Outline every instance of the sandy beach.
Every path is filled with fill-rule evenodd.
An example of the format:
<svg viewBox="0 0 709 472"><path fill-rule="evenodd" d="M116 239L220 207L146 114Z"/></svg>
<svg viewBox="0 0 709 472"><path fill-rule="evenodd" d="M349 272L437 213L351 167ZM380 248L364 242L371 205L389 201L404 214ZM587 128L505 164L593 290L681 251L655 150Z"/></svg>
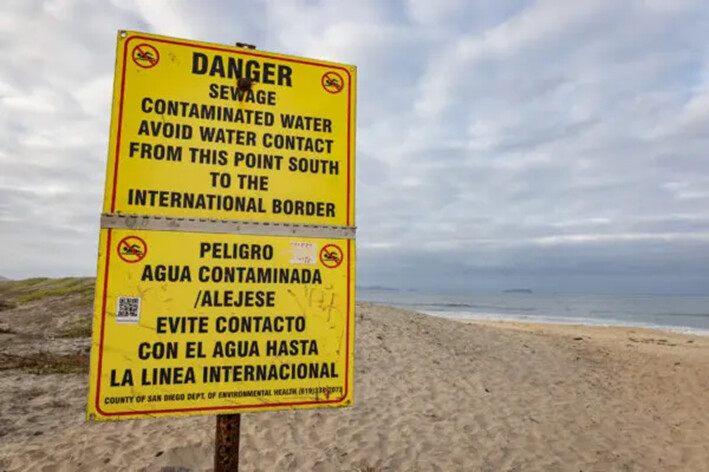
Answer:
<svg viewBox="0 0 709 472"><path fill-rule="evenodd" d="M473 323L442 319L382 306L357 304L355 407L343 409L247 414L242 417L242 470L375 471L706 471L709 454L709 337L630 328L541 325L495 322ZM92 311L85 301L86 289L4 306L0 316L0 471L105 471L212 470L214 417L128 421L88 424L84 422L87 382L86 367L89 338L75 326Z"/></svg>

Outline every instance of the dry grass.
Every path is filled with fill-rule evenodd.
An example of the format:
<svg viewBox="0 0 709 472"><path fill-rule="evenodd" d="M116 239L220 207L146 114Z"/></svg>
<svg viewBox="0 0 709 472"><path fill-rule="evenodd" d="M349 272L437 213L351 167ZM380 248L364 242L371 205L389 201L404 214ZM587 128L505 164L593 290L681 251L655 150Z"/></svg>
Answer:
<svg viewBox="0 0 709 472"><path fill-rule="evenodd" d="M7 353L0 353L0 370L21 369L31 373L40 375L51 374L68 374L87 373L89 365L89 355L81 353L62 355L57 355L45 352L37 352L26 355L15 355Z"/></svg>
<svg viewBox="0 0 709 472"><path fill-rule="evenodd" d="M0 306L5 306L12 309L16 303L24 303L52 296L62 296L74 294L81 295L80 302L85 301L91 301L93 298L94 284L94 279L90 278L81 278L70 277L58 279L38 278L27 279L18 281L4 281L0 282Z"/></svg>
<svg viewBox="0 0 709 472"><path fill-rule="evenodd" d="M91 337L92 331L91 320L89 319L82 323L78 323L75 325L60 332L58 337L65 338L78 338Z"/></svg>
<svg viewBox="0 0 709 472"><path fill-rule="evenodd" d="M0 298L0 311L11 309L16 307L16 304L7 300L1 300Z"/></svg>
<svg viewBox="0 0 709 472"><path fill-rule="evenodd" d="M59 279L52 284L42 289L36 290L16 298L15 301L22 303L41 299L52 296L61 296L73 294L88 295L93 293L94 288L93 283L86 283L91 279L73 278Z"/></svg>
<svg viewBox="0 0 709 472"><path fill-rule="evenodd" d="M0 334L8 334L25 335L34 337L39 336L50 338L83 338L91 336L91 307L94 296L95 279L70 277L58 279L39 278L16 281L0 281Z"/></svg>

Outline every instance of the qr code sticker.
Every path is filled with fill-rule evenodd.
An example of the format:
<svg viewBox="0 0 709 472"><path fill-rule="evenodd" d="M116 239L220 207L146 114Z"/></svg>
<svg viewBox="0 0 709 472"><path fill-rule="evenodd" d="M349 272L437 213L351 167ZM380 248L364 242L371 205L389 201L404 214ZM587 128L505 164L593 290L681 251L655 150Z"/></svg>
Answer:
<svg viewBox="0 0 709 472"><path fill-rule="evenodd" d="M116 321L119 323L138 323L140 318L141 297L124 297L118 296L117 302Z"/></svg>

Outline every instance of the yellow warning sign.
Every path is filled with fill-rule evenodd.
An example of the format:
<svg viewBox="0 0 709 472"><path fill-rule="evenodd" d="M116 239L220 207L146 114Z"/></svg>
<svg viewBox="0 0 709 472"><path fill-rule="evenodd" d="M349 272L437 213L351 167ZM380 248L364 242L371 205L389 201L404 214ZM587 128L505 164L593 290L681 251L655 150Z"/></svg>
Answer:
<svg viewBox="0 0 709 472"><path fill-rule="evenodd" d="M351 405L353 391L354 295L354 241L347 239L308 238L117 229L101 229L89 396L88 419L96 420L340 406ZM171 56L162 50L149 56L160 63ZM144 57L152 51L145 46L135 57Z"/></svg>
<svg viewBox="0 0 709 472"><path fill-rule="evenodd" d="M354 154L356 86L356 70L354 66L134 32L120 32L118 41L108 165L103 211L109 213L160 215L165 216L354 226Z"/></svg>

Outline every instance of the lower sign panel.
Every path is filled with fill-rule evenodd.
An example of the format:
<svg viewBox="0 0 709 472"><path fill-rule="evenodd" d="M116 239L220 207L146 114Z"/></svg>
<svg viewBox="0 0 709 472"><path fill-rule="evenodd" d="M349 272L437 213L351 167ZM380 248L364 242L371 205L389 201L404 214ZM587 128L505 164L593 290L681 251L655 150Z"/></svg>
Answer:
<svg viewBox="0 0 709 472"><path fill-rule="evenodd" d="M88 413L88 420L108 420L163 416L191 415L289 409L350 406L353 398L354 310L354 240L103 229L101 233L94 321Z"/></svg>

